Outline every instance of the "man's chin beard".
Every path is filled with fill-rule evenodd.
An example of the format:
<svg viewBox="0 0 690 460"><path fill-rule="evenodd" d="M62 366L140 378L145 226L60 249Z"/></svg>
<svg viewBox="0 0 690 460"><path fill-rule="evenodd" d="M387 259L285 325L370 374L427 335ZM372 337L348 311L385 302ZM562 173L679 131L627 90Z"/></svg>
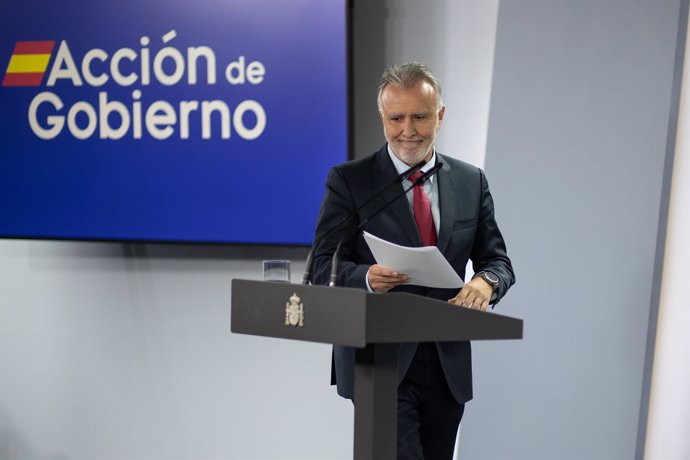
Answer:
<svg viewBox="0 0 690 460"><path fill-rule="evenodd" d="M427 157L430 151L430 147L425 148L417 148L412 151L410 151L403 149L399 149L400 151L398 152L400 159L404 162L408 164L414 164L418 163L423 160Z"/></svg>

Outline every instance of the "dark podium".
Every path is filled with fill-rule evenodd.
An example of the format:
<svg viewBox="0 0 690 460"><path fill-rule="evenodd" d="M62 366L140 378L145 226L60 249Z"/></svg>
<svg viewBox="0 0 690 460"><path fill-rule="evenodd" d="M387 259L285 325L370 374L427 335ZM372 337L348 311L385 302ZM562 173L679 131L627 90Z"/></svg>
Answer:
<svg viewBox="0 0 690 460"><path fill-rule="evenodd" d="M431 342L477 340L522 339L522 320L485 312L457 307L441 301L405 293L374 294L358 289L244 280L234 279L232 283L231 331L242 334L317 342L356 347L354 454L356 460L394 460L396 456L397 406L397 344L405 342Z"/></svg>

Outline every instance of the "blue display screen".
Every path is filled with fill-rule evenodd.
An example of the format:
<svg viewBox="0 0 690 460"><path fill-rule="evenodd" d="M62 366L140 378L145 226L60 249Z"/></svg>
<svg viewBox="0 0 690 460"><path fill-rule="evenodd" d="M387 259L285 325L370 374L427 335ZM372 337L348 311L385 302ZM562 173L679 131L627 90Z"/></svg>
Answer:
<svg viewBox="0 0 690 460"><path fill-rule="evenodd" d="M346 10L345 0L227 0L119 2L76 1L65 3L45 0L18 2L2 0L0 23L0 203L0 237L270 244L310 244L328 168L347 159L347 105Z"/></svg>

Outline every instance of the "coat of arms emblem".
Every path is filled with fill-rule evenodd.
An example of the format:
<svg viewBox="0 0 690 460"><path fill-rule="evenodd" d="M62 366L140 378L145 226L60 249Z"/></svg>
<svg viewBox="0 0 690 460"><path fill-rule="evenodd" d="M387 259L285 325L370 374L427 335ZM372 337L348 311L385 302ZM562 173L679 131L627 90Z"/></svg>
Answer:
<svg viewBox="0 0 690 460"><path fill-rule="evenodd" d="M296 293L292 293L294 294L289 298L289 302L286 302L285 315L285 325L303 327L304 315L304 307Z"/></svg>

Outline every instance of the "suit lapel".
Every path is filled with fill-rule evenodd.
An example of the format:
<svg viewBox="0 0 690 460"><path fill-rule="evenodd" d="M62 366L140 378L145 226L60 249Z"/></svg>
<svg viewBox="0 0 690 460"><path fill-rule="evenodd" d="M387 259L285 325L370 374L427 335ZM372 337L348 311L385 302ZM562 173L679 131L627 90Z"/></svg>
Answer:
<svg viewBox="0 0 690 460"><path fill-rule="evenodd" d="M387 203L391 203L389 208L385 211L393 214L398 221L404 233L408 240L408 244L412 246L421 246L421 240L409 205L405 196L400 196L403 190L404 183L399 187L391 187L381 195ZM387 146L384 146L377 155L376 167L379 173L374 176L377 182L376 186L379 191L383 190L389 184L394 181L398 174L388 155Z"/></svg>
<svg viewBox="0 0 690 460"><path fill-rule="evenodd" d="M438 183L439 200L441 227L439 233L437 246L442 253L444 253L449 243L452 232L452 226L455 219L456 187L454 180L450 174L450 167L445 160L444 165L437 173ZM438 161L444 159L437 153Z"/></svg>

